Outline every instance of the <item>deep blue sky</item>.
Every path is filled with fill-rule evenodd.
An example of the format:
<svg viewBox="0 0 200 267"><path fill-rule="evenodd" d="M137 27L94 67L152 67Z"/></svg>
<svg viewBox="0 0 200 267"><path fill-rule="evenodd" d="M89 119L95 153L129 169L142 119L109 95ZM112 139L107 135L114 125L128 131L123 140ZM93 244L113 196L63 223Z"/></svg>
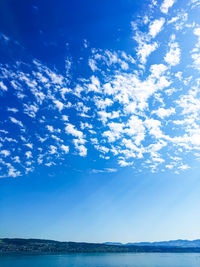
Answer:
<svg viewBox="0 0 200 267"><path fill-rule="evenodd" d="M12 0L0 2L0 178L0 237L29 237L92 242L117 241L126 242L163 240L183 238L188 239L198 239L200 218L198 210L200 199L199 161L200 157L200 99L199 92L200 46L199 1L192 0L100 1L17 1Z"/></svg>

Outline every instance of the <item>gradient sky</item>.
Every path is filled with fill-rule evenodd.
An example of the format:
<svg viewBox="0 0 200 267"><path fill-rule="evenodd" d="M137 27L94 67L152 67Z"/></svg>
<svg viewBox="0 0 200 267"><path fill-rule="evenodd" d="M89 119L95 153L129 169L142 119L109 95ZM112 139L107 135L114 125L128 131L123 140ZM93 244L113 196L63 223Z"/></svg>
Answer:
<svg viewBox="0 0 200 267"><path fill-rule="evenodd" d="M134 1L129 0L73 1L5 0L0 2L0 179L0 237L25 237L94 242L117 241L121 242L156 241L174 239L200 239L200 193L200 77L200 0L157 0Z"/></svg>

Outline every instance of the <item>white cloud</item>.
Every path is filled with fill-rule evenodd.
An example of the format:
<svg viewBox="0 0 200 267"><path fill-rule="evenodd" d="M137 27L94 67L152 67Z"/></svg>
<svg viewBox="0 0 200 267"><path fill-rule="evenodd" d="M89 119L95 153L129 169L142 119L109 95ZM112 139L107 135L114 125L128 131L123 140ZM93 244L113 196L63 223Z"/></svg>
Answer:
<svg viewBox="0 0 200 267"><path fill-rule="evenodd" d="M105 168L105 171L110 173L117 172L117 169L113 168Z"/></svg>
<svg viewBox="0 0 200 267"><path fill-rule="evenodd" d="M107 147L99 145L95 145L95 148L102 153L105 154L109 152L109 149Z"/></svg>
<svg viewBox="0 0 200 267"><path fill-rule="evenodd" d="M53 145L49 145L51 146L48 148L50 148L49 151L50 154L54 154L57 153L57 147Z"/></svg>
<svg viewBox="0 0 200 267"><path fill-rule="evenodd" d="M46 166L49 167L53 165L56 165L55 162L52 161L52 162L45 163Z"/></svg>
<svg viewBox="0 0 200 267"><path fill-rule="evenodd" d="M86 156L87 154L87 149L84 145L86 141L86 140L82 138L84 137L83 132L80 131L75 128L75 126L69 123L67 123L65 128L65 132L68 134L70 134L75 137L77 137L77 139L73 139L73 142L75 146L76 150L78 150L79 153L77 153L81 156Z"/></svg>
<svg viewBox="0 0 200 267"><path fill-rule="evenodd" d="M145 131L144 122L136 116L134 115L132 115L128 121L126 125L126 126L125 130L124 130L126 134L130 136L134 139L136 144L138 145L144 140L145 136Z"/></svg>
<svg viewBox="0 0 200 267"><path fill-rule="evenodd" d="M69 117L66 115L62 115L63 122L64 121L69 121Z"/></svg>
<svg viewBox="0 0 200 267"><path fill-rule="evenodd" d="M141 81L138 76L138 75L130 73L131 74L120 74L116 75L110 83L110 87L112 87L115 102L119 102L120 104L127 105L133 102L137 103L137 109L144 110L147 105L147 101L150 96L158 90L162 90L164 88L168 87L170 84L165 73L165 69L164 65L157 65L160 70L156 72L157 76L155 75L155 71L156 65L154 65L151 68L152 75L151 73L145 80ZM107 119L110 115L102 112L98 114L105 118L105 122ZM158 77L158 73L160 74Z"/></svg>
<svg viewBox="0 0 200 267"><path fill-rule="evenodd" d="M167 67L163 64L154 64L152 65L151 65L150 69L152 76L158 79L160 79L167 69Z"/></svg>
<svg viewBox="0 0 200 267"><path fill-rule="evenodd" d="M187 164L183 164L179 166L178 169L185 170L189 169L190 168Z"/></svg>
<svg viewBox="0 0 200 267"><path fill-rule="evenodd" d="M152 112L152 114L156 114L158 116L163 119L163 118L168 117L173 114L175 114L175 109L173 108L166 109L162 108L159 108L159 109Z"/></svg>
<svg viewBox="0 0 200 267"><path fill-rule="evenodd" d="M19 156L16 156L12 159L14 159L14 162L19 163L21 163Z"/></svg>
<svg viewBox="0 0 200 267"><path fill-rule="evenodd" d="M4 130L5 129L0 129L0 132L6 134L8 134L8 131Z"/></svg>
<svg viewBox="0 0 200 267"><path fill-rule="evenodd" d="M33 144L29 143L25 144L25 146L30 147L28 148L33 149Z"/></svg>
<svg viewBox="0 0 200 267"><path fill-rule="evenodd" d="M11 177L15 178L19 176L21 176L21 172L17 170L12 166L10 166L8 172L8 176Z"/></svg>
<svg viewBox="0 0 200 267"><path fill-rule="evenodd" d="M126 162L125 160L121 159L118 161L118 163L121 167L125 167L133 165L133 162Z"/></svg>
<svg viewBox="0 0 200 267"><path fill-rule="evenodd" d="M195 65L196 69L200 70L200 53L194 53L192 56L193 61L194 63L194 67Z"/></svg>
<svg viewBox="0 0 200 267"><path fill-rule="evenodd" d="M10 155L10 151L6 150L1 150L0 152L4 157L8 157Z"/></svg>
<svg viewBox="0 0 200 267"><path fill-rule="evenodd" d="M62 144L63 140L57 136L52 134L51 137L57 141L57 142L61 142Z"/></svg>
<svg viewBox="0 0 200 267"><path fill-rule="evenodd" d="M195 32L193 33L199 37L200 37L200 28L195 28L193 32Z"/></svg>
<svg viewBox="0 0 200 267"><path fill-rule="evenodd" d="M175 0L164 0L160 8L161 12L165 14L169 13L168 12L168 9L173 6L173 5L175 2Z"/></svg>
<svg viewBox="0 0 200 267"><path fill-rule="evenodd" d="M47 128L50 132L54 132L54 130L53 126L49 125L46 126Z"/></svg>
<svg viewBox="0 0 200 267"><path fill-rule="evenodd" d="M69 146L63 145L62 143L61 148L67 155L69 152Z"/></svg>
<svg viewBox="0 0 200 267"><path fill-rule="evenodd" d="M51 80L52 83L55 84L62 85L63 83L63 76L61 75L59 75L49 69L48 70L46 67L45 72Z"/></svg>
<svg viewBox="0 0 200 267"><path fill-rule="evenodd" d="M152 22L149 27L149 33L154 39L156 35L161 31L163 26L165 22L165 19L163 18L159 18L161 19L157 19Z"/></svg>
<svg viewBox="0 0 200 267"><path fill-rule="evenodd" d="M96 138L91 138L90 141L91 139L91 143L96 145L97 143L98 145L98 139Z"/></svg>
<svg viewBox="0 0 200 267"><path fill-rule="evenodd" d="M82 130L87 129L92 129L93 128L92 124L90 124L86 122L85 123L81 122L80 125Z"/></svg>
<svg viewBox="0 0 200 267"><path fill-rule="evenodd" d="M39 109L37 105L35 104L31 105L33 104L30 105L24 104L24 113L33 118L37 117L36 116L36 114L38 110Z"/></svg>
<svg viewBox="0 0 200 267"><path fill-rule="evenodd" d="M171 66L174 66L180 63L180 61L181 51L177 42L170 42L169 44L169 48L170 48L166 55L164 59L166 63L167 63Z"/></svg>
<svg viewBox="0 0 200 267"><path fill-rule="evenodd" d="M22 122L18 120L13 117L10 117L11 122L13 122L13 123L18 125L23 128L24 127Z"/></svg>
<svg viewBox="0 0 200 267"><path fill-rule="evenodd" d="M94 76L92 76L91 79L91 83L88 84L88 91L91 92L89 91L98 92L96 93L100 92L100 82L98 78Z"/></svg>
<svg viewBox="0 0 200 267"><path fill-rule="evenodd" d="M152 118L147 118L149 119L146 119L144 123L145 123L146 127L149 129L149 133L157 139L159 139L163 137L163 134L161 128L161 122L158 120L156 120Z"/></svg>
<svg viewBox="0 0 200 267"><path fill-rule="evenodd" d="M109 113L105 111L99 111L98 114L100 118L99 119L105 124L107 122L108 118L112 117L111 116L111 113Z"/></svg>
<svg viewBox="0 0 200 267"><path fill-rule="evenodd" d="M92 173L112 173L117 172L117 169L111 168L106 168L104 169L100 169L102 170L96 169L94 169L93 168Z"/></svg>
<svg viewBox="0 0 200 267"><path fill-rule="evenodd" d="M109 130L108 130L104 132L103 132L102 136L106 137L107 139L108 137L109 142L113 142L120 138L123 133L124 129L123 131L124 124L122 123L112 122L106 125L109 127Z"/></svg>
<svg viewBox="0 0 200 267"><path fill-rule="evenodd" d="M27 151L26 153L25 151L25 154L27 158L27 159L32 158L32 152L31 151Z"/></svg>
<svg viewBox="0 0 200 267"><path fill-rule="evenodd" d="M137 157L139 158L143 158L144 149L141 145L141 147L138 147L138 145L141 144L137 142L137 139L135 143L134 140L123 138L122 140L122 144L124 145L126 149L121 151L122 154L124 154L124 157L127 158L133 158Z"/></svg>
<svg viewBox="0 0 200 267"><path fill-rule="evenodd" d="M200 28L195 28L193 31L194 35L197 36L198 36L198 41L195 46L191 52L192 54L191 56L193 60L194 67L199 70L200 70Z"/></svg>
<svg viewBox="0 0 200 267"><path fill-rule="evenodd" d="M70 123L67 123L65 128L65 132L68 134L70 134L74 136L74 137L83 138L83 133L75 128L75 126Z"/></svg>
<svg viewBox="0 0 200 267"><path fill-rule="evenodd" d="M132 102L126 106L125 107L125 113L130 114L128 113L133 113L134 114L136 112L137 104L136 102Z"/></svg>
<svg viewBox="0 0 200 267"><path fill-rule="evenodd" d="M83 145L79 145L76 143L75 142L75 146L78 151L79 151L79 155L85 157L87 154L87 148Z"/></svg>
<svg viewBox="0 0 200 267"><path fill-rule="evenodd" d="M2 33L0 33L0 38L1 38L6 42L10 41L10 38L4 34Z"/></svg>
<svg viewBox="0 0 200 267"><path fill-rule="evenodd" d="M89 44L87 40L85 39L84 38L83 43L84 48L88 48Z"/></svg>
<svg viewBox="0 0 200 267"><path fill-rule="evenodd" d="M6 109L10 112L16 113L19 112L18 109L14 108L9 108L9 107Z"/></svg>
<svg viewBox="0 0 200 267"><path fill-rule="evenodd" d="M98 68L96 65L96 61L93 59L89 59L88 63L90 67L93 72L99 69Z"/></svg>
<svg viewBox="0 0 200 267"><path fill-rule="evenodd" d="M65 105L60 101L58 100L54 100L54 102L56 106L60 112L62 111Z"/></svg>
<svg viewBox="0 0 200 267"><path fill-rule="evenodd" d="M112 105L113 103L113 101L111 99L107 98L103 99L97 98L93 99L95 100L95 103L99 110L100 109L106 109L106 107L108 107Z"/></svg>
<svg viewBox="0 0 200 267"><path fill-rule="evenodd" d="M60 91L60 93L63 99L66 100L66 99L65 95L71 92L72 90L68 88L61 88Z"/></svg>
<svg viewBox="0 0 200 267"><path fill-rule="evenodd" d="M139 46L137 50L137 54L142 64L145 64L147 60L147 59L151 53L155 51L158 47L158 44L156 42L152 43L148 43L142 42L139 45Z"/></svg>
<svg viewBox="0 0 200 267"><path fill-rule="evenodd" d="M0 81L0 87L3 91L7 91L8 90L7 86L2 82L4 81Z"/></svg>
<svg viewBox="0 0 200 267"><path fill-rule="evenodd" d="M190 115L194 114L194 116L198 116L198 112L200 111L200 100L197 96L197 91L190 89L192 90L189 90L188 94L184 95L181 96L179 100L176 101L178 105L182 108L182 114L190 114Z"/></svg>

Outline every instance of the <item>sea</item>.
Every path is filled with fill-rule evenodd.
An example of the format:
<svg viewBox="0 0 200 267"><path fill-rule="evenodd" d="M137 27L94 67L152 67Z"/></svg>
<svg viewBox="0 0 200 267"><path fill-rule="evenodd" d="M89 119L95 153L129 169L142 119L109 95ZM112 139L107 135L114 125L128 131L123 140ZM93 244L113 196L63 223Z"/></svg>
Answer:
<svg viewBox="0 0 200 267"><path fill-rule="evenodd" d="M74 267L138 267L200 267L200 253L135 253L87 253L77 254L42 255L0 255L0 267Z"/></svg>

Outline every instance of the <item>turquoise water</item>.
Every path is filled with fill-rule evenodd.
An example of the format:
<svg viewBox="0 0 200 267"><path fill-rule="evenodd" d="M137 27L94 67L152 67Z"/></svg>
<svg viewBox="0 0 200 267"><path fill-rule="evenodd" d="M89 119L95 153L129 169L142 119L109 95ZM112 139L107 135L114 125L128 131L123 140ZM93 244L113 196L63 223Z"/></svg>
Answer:
<svg viewBox="0 0 200 267"><path fill-rule="evenodd" d="M98 253L96 254L73 254L51 255L40 255L30 256L26 255L10 256L0 256L0 266L3 267L74 267L72 266L81 267L106 267L113 266L120 267L118 266L127 267L200 267L200 254L181 254L161 253L163 254L155 253L103 253Z"/></svg>

